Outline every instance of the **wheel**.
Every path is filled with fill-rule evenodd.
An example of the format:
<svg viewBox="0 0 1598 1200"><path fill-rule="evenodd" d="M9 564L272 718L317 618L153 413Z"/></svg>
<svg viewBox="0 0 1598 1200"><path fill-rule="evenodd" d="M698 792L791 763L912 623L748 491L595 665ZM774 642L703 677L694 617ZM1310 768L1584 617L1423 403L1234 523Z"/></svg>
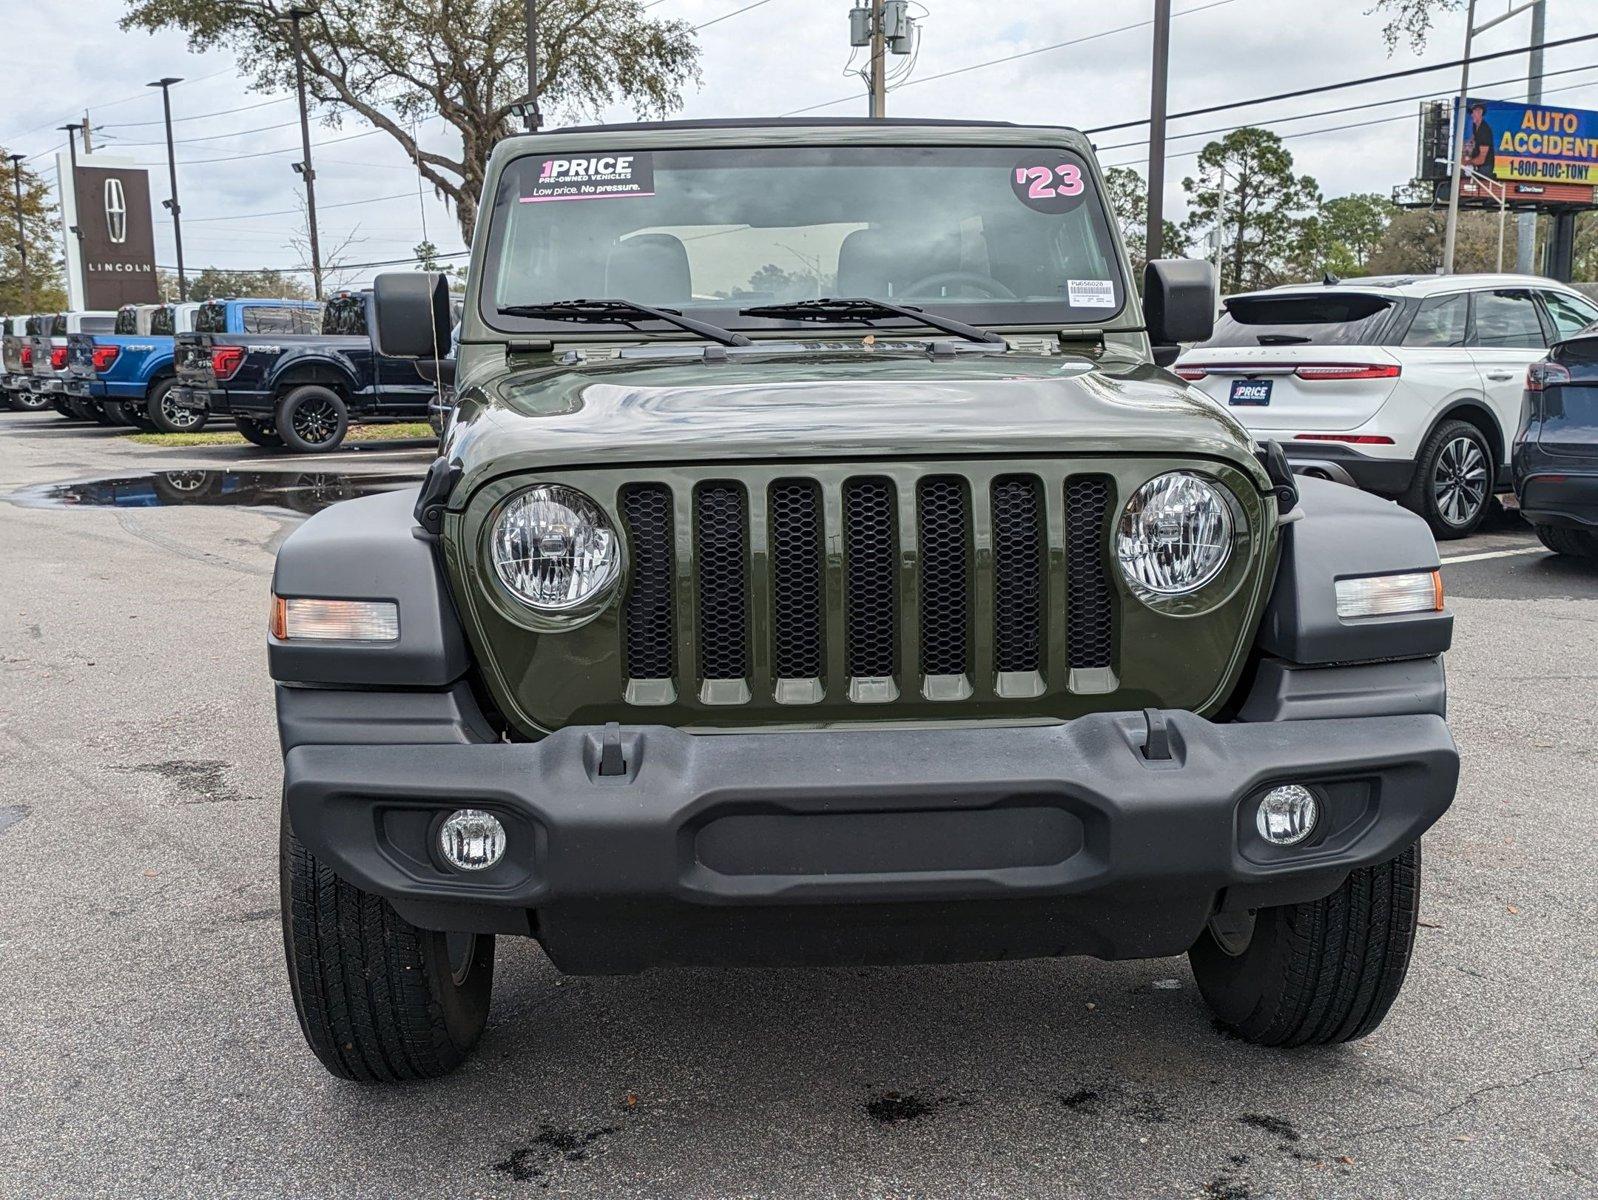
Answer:
<svg viewBox="0 0 1598 1200"><path fill-rule="evenodd" d="M259 447L275 449L282 449L285 443L269 422L262 422L235 415L235 424L238 431L246 440Z"/></svg>
<svg viewBox="0 0 1598 1200"><path fill-rule="evenodd" d="M1254 1044L1273 1046L1321 1045L1356 1039L1371 1033L1382 1021L1403 984L1415 936L1419 900L1420 850L1418 841L1390 862L1354 870L1339 890L1318 901L1257 910L1254 914L1216 917L1188 953L1200 993L1226 1030Z"/></svg>
<svg viewBox="0 0 1598 1200"><path fill-rule="evenodd" d="M1484 518L1493 494L1494 468L1491 447L1478 427L1460 420L1446 420L1435 429L1422 448L1409 492L1403 497L1403 505L1425 518L1440 541L1461 538L1473 533Z"/></svg>
<svg viewBox="0 0 1598 1200"><path fill-rule="evenodd" d="M105 400L100 402L100 407L107 420L107 424L118 425L131 424L123 405L120 401Z"/></svg>
<svg viewBox="0 0 1598 1200"><path fill-rule="evenodd" d="M69 415L78 420L93 421L97 419L94 413L85 402L75 397L68 397L63 402Z"/></svg>
<svg viewBox="0 0 1598 1200"><path fill-rule="evenodd" d="M47 408L51 405L49 399L37 393L22 391L14 391L9 394L11 405L20 411L36 412Z"/></svg>
<svg viewBox="0 0 1598 1200"><path fill-rule="evenodd" d="M149 416L145 403L128 402L124 407L124 411L130 424L142 432L156 432L156 426Z"/></svg>
<svg viewBox="0 0 1598 1200"><path fill-rule="evenodd" d="M289 449L302 453L327 452L337 448L343 440L348 428L348 410L342 398L329 388L317 385L305 385L294 389L278 405L274 424L278 434Z"/></svg>
<svg viewBox="0 0 1598 1200"><path fill-rule="evenodd" d="M1539 524L1535 526L1535 531L1542 544L1556 554L1584 558L1598 558L1598 535L1583 530Z"/></svg>
<svg viewBox="0 0 1598 1200"><path fill-rule="evenodd" d="M111 415L104 407L102 403L93 401L85 402L80 401L88 412L90 419L103 426L116 426L120 421L113 419Z"/></svg>
<svg viewBox="0 0 1598 1200"><path fill-rule="evenodd" d="M171 393L176 383L172 380L162 380L151 386L147 394L146 411L149 420L156 431L166 433L200 432L207 423L209 414L206 410L181 407L172 400Z"/></svg>
<svg viewBox="0 0 1598 1200"><path fill-rule="evenodd" d="M344 882L316 860L295 837L284 813L280 846L281 906L286 958L293 1000L302 1032L314 1055L337 1077L363 1082L397 1082L443 1076L459 1066L480 1037L489 1009L494 961L494 938L490 935L456 935L422 930L401 918L387 901Z"/></svg>

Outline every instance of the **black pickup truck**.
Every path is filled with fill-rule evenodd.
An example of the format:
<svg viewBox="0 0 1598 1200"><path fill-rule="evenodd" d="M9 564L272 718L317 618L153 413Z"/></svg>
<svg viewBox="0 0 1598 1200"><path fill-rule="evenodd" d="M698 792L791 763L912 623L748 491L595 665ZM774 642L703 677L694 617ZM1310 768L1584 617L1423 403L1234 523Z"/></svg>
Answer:
<svg viewBox="0 0 1598 1200"><path fill-rule="evenodd" d="M175 404L213 414L230 414L240 432L255 445L307 453L331 451L341 444L352 419L364 422L428 419L439 398L433 363L379 355L369 334L370 291L348 291L334 294L324 307L320 333L233 334L199 332L177 336ZM195 329L206 328L203 305ZM448 345L440 346L441 357L451 353Z"/></svg>

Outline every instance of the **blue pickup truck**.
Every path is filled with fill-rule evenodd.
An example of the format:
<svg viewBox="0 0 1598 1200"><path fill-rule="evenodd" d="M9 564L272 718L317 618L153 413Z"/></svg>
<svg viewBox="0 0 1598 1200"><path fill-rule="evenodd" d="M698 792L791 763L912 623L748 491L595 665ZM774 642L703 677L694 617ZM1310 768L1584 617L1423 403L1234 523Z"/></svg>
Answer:
<svg viewBox="0 0 1598 1200"><path fill-rule="evenodd" d="M340 445L351 422L417 421L429 419L445 390L437 379L450 376L449 346L440 347L441 366L379 354L370 335L370 291L340 291L326 301L319 332L304 334L224 334L197 327L196 333L178 337L177 365L178 385L172 393L174 403L202 414L231 414L240 433L256 445L304 453L327 452Z"/></svg>
<svg viewBox="0 0 1598 1200"><path fill-rule="evenodd" d="M235 334L289 334L315 331L320 322L320 305L313 301L263 298L243 298L174 305L128 305L118 311L113 333L68 338L67 394L100 407L111 420L163 432L194 432L205 426L207 413L174 404L172 394L176 380L175 353L177 335L190 333Z"/></svg>

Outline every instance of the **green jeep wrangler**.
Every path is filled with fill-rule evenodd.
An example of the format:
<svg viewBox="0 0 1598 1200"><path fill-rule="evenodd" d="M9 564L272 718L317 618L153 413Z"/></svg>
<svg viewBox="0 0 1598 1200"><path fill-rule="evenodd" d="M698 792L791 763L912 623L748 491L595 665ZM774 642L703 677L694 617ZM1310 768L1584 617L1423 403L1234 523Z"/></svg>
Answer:
<svg viewBox="0 0 1598 1200"><path fill-rule="evenodd" d="M369 1082L436 1076L458 1066L485 1028L498 935L533 936L562 972L614 974L658 966L910 963L1069 955L1119 959L1188 954L1199 989L1226 1030L1261 1045L1320 1044L1362 1036L1379 1024L1401 987L1416 930L1420 836L1452 803L1459 762L1446 725L1443 656L1451 637L1432 536L1420 518L1354 489L1290 475L1283 455L1162 366L1210 329L1217 298L1205 263L1151 262L1139 302L1088 139L1067 129L970 122L801 120L618 125L508 138L492 152L459 334L458 405L421 489L341 503L305 522L278 555L269 646L284 757L282 904L289 977L304 1037L331 1073ZM376 281L376 333L383 353L432 360L450 344L449 298L440 278L410 272Z"/></svg>

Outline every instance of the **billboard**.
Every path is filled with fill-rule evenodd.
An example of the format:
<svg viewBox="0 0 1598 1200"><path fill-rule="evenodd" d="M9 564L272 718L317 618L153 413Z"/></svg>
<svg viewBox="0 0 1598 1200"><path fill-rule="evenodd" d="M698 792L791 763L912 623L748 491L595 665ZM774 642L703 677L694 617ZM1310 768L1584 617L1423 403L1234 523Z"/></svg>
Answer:
<svg viewBox="0 0 1598 1200"><path fill-rule="evenodd" d="M113 310L126 303L149 303L159 300L150 187L147 171L110 156L81 156L74 171L69 155L58 156L59 179L73 184L61 187L63 229L65 233L69 304L73 310Z"/></svg>
<svg viewBox="0 0 1598 1200"><path fill-rule="evenodd" d="M1598 185L1598 112L1506 101L1472 98L1467 103L1462 128L1457 115L1458 99L1454 103L1460 162L1498 181L1548 185Z"/></svg>

